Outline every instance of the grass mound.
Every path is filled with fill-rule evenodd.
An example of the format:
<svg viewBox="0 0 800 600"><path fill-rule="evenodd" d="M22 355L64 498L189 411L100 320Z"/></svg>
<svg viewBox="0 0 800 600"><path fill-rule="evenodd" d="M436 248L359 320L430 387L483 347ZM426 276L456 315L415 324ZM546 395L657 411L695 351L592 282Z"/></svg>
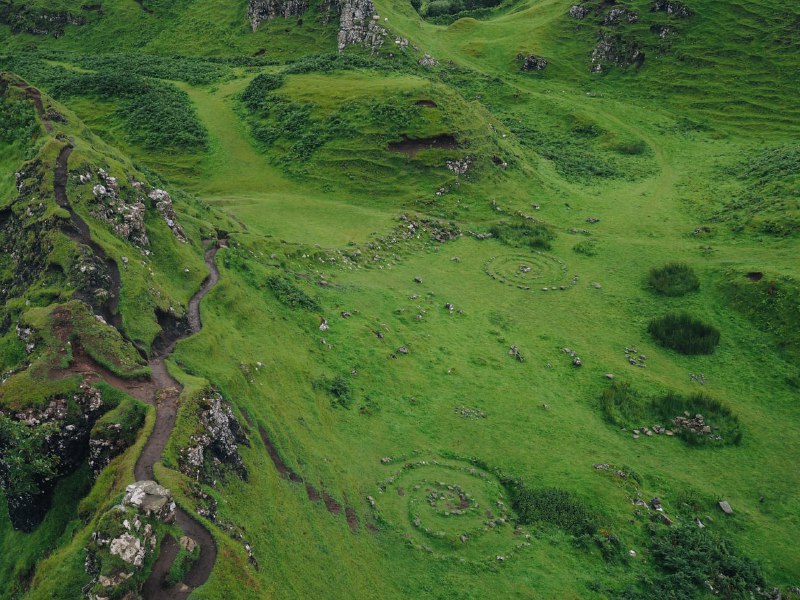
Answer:
<svg viewBox="0 0 800 600"><path fill-rule="evenodd" d="M748 230L774 236L785 237L796 235L800 228L800 206L797 201L800 184L800 146L795 143L758 150L724 171L724 175L739 182L740 186L733 194L733 198L715 216L716 220L730 223L734 231Z"/></svg>
<svg viewBox="0 0 800 600"><path fill-rule="evenodd" d="M653 319L648 326L648 332L661 345L685 355L712 354L719 343L721 333L717 329L693 317L687 313L670 313L660 318Z"/></svg>
<svg viewBox="0 0 800 600"><path fill-rule="evenodd" d="M800 356L800 281L788 276L765 276L757 280L749 279L745 272L731 271L726 274L726 279L722 286L722 291L736 310L747 317L760 329L773 335L778 348L795 357Z"/></svg>
<svg viewBox="0 0 800 600"><path fill-rule="evenodd" d="M649 287L658 293L667 296L677 297L699 289L700 284L699 280L691 267L682 263L669 263L662 267L655 268L651 269L648 278Z"/></svg>

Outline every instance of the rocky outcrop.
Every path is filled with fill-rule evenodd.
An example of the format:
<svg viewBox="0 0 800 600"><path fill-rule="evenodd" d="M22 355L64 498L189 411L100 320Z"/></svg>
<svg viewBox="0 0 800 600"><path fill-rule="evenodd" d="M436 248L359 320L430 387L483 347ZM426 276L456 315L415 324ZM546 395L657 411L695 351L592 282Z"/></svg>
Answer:
<svg viewBox="0 0 800 600"><path fill-rule="evenodd" d="M106 261L95 255L91 248L84 246L79 246L72 264L70 275L77 288L77 297L93 307L102 306L111 297L112 278Z"/></svg>
<svg viewBox="0 0 800 600"><path fill-rule="evenodd" d="M520 64L520 69L525 72L534 71L540 71L545 69L548 63L547 59L531 54L527 55L517 54L517 60Z"/></svg>
<svg viewBox="0 0 800 600"><path fill-rule="evenodd" d="M175 518L176 505L169 490L152 481L144 480L127 486L125 495L121 503L115 506L101 517L86 549L85 570L93 579L84 589L89 600L101 600L105 598L138 598L139 588L143 580L143 571L154 558L158 543L156 529L157 523L172 523Z"/></svg>
<svg viewBox="0 0 800 600"><path fill-rule="evenodd" d="M189 446L180 452L180 465L181 471L196 481L211 482L218 477L224 477L227 471L232 471L241 478L246 480L248 475L237 445L251 445L229 404L219 393L211 393L201 399L200 404L199 424L202 431L190 437Z"/></svg>
<svg viewBox="0 0 800 600"><path fill-rule="evenodd" d="M583 6L577 5L572 5L568 13L570 17L578 20L582 20L589 13L589 9Z"/></svg>
<svg viewBox="0 0 800 600"><path fill-rule="evenodd" d="M612 8L606 15L603 21L603 25L608 26L615 26L624 20L630 23L636 23L639 19L639 14L635 11L630 11L623 8Z"/></svg>
<svg viewBox="0 0 800 600"><path fill-rule="evenodd" d="M170 195L166 191L159 189L153 189L147 196L155 202L156 209L170 228L177 239L183 243L187 243L187 239L184 231L182 227L178 222L177 218Z"/></svg>
<svg viewBox="0 0 800 600"><path fill-rule="evenodd" d="M372 0L321 0L320 11L322 25L326 24L338 14L339 20L339 28L337 36L337 45L340 53L349 45L361 45L370 49L374 53L382 47L388 34L387 30L380 25L380 17L376 13ZM308 0L250 0L247 15L254 32L263 21L281 17L287 18L303 15L308 8ZM403 50L403 44L398 42Z"/></svg>
<svg viewBox="0 0 800 600"><path fill-rule="evenodd" d="M94 424L104 411L106 407L99 390L84 382L72 397L56 396L43 408L26 408L11 414L0 413L6 424L0 431L0 484L6 495L10 519L15 529L29 532L40 523L49 508L53 490L59 479L75 470L87 457L90 433ZM5 457L20 458L6 453L8 449L17 446L29 447L34 455L28 458L37 462L32 468L23 468L9 461Z"/></svg>
<svg viewBox="0 0 800 600"><path fill-rule="evenodd" d="M361 45L371 49L374 54L383 44L388 32L379 24L380 16L376 14L374 6L371 0L342 0L340 7L340 25L337 40L338 48L340 52L350 45Z"/></svg>
<svg viewBox="0 0 800 600"><path fill-rule="evenodd" d="M670 15L680 18L688 18L694 15L691 9L684 4L676 0L654 0L651 5L651 12L664 12Z"/></svg>
<svg viewBox="0 0 800 600"><path fill-rule="evenodd" d="M92 188L92 201L91 213L95 218L109 224L118 236L130 242L141 249L150 246L144 221L146 207L140 198L133 198L131 202L126 202L121 196L118 181L101 168L97 172L97 182ZM78 176L80 183L89 183L92 179L91 173Z"/></svg>
<svg viewBox="0 0 800 600"><path fill-rule="evenodd" d="M247 15L253 31L255 32L261 22L279 17L287 18L300 16L306 12L309 3L305 0L250 0Z"/></svg>
<svg viewBox="0 0 800 600"><path fill-rule="evenodd" d="M45 216L46 207L43 202L36 200L36 193L43 181L42 166L40 160L35 160L15 174L18 197L14 201L10 208L0 210L0 254L4 257L3 274L0 278L0 304L5 305L8 299L22 296L31 284L38 279L46 270L49 256L53 248L53 237L58 228L57 218Z"/></svg>
<svg viewBox="0 0 800 600"><path fill-rule="evenodd" d="M429 69L438 66L439 63L438 60L433 57L429 54L425 53L422 58L419 59L418 63L419 65Z"/></svg>
<svg viewBox="0 0 800 600"><path fill-rule="evenodd" d="M633 66L640 67L645 59L645 55L638 43L601 31L599 35L598 43L591 53L590 64L590 70L599 73L605 71L609 65L619 66L623 68Z"/></svg>
<svg viewBox="0 0 800 600"><path fill-rule="evenodd" d="M0 3L0 24L8 25L13 33L25 33L42 36L51 35L57 38L64 35L66 26L71 25L82 25L86 23L85 17L73 14L68 11L63 11L27 6L23 3Z"/></svg>
<svg viewBox="0 0 800 600"><path fill-rule="evenodd" d="M163 522L168 523L173 522L175 515L176 505L168 489L151 480L143 480L127 486L125 495L122 501L122 506L134 506L140 514L154 517Z"/></svg>

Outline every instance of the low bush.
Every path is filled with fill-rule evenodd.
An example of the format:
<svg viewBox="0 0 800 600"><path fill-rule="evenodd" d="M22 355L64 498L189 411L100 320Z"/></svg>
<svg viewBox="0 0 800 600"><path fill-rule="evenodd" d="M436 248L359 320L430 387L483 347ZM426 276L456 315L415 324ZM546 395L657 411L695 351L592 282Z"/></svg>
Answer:
<svg viewBox="0 0 800 600"><path fill-rule="evenodd" d="M709 354L713 353L720 340L720 331L710 325L706 324L686 313L670 313L662 317L651 320L648 326L648 332L660 345L685 355Z"/></svg>
<svg viewBox="0 0 800 600"><path fill-rule="evenodd" d="M492 226L489 230L493 237L507 244L517 246L527 246L546 250L551 248L551 241L555 239L555 234L550 226L544 223L533 223L524 222L520 223L499 223Z"/></svg>
<svg viewBox="0 0 800 600"><path fill-rule="evenodd" d="M241 98L245 105L252 110L262 110L266 102L268 94L282 86L284 82L284 74L260 74L251 81L242 93Z"/></svg>
<svg viewBox="0 0 800 600"><path fill-rule="evenodd" d="M277 299L283 304L291 308L300 308L310 310L317 310L321 307L318 302L298 287L287 277L280 275L272 275L267 278L266 283Z"/></svg>
<svg viewBox="0 0 800 600"><path fill-rule="evenodd" d="M642 396L627 383L614 382L600 395L600 409L606 421L615 426L627 428L653 427L656 423L672 431L689 445L722 444L740 445L743 435L738 417L723 403L711 397L701 393L684 396L671 391L655 397L647 398Z"/></svg>
<svg viewBox="0 0 800 600"><path fill-rule="evenodd" d="M624 426L632 424L639 425L647 417L643 401L639 394L627 383L614 381L602 394L600 398L600 406L604 417L610 424Z"/></svg>
<svg viewBox="0 0 800 600"><path fill-rule="evenodd" d="M188 95L174 85L160 81L117 71L82 73L65 71L63 76L55 82L51 91L58 98L81 96L95 97L101 100L121 103L114 114L124 123L124 130L131 141L147 148L165 151L172 149L195 151L204 149L207 144L207 133L197 116Z"/></svg>
<svg viewBox="0 0 800 600"><path fill-rule="evenodd" d="M675 297L684 295L689 292L696 291L700 286L699 280L691 267L682 263L670 263L665 266L651 269L648 278L649 287L658 293L667 296Z"/></svg>
<svg viewBox="0 0 800 600"><path fill-rule="evenodd" d="M33 136L37 129L33 105L29 101L4 95L0 97L0 143L7 145L13 144L18 141L27 141Z"/></svg>
<svg viewBox="0 0 800 600"><path fill-rule="evenodd" d="M597 253L596 242L593 240L585 240L578 243L573 247L573 251L579 254L586 256L595 256Z"/></svg>
<svg viewBox="0 0 800 600"><path fill-rule="evenodd" d="M349 383L343 376L337 376L332 378L327 377L323 377L314 382L315 389L321 389L328 393L331 397L331 405L334 407L350 408L352 401L352 391Z"/></svg>
<svg viewBox="0 0 800 600"><path fill-rule="evenodd" d="M598 530L595 517L580 498L565 490L554 488L532 488L519 481L511 485L512 505L521 523L525 524L544 523L557 527L577 536L592 535Z"/></svg>
<svg viewBox="0 0 800 600"><path fill-rule="evenodd" d="M647 598L688 598L697 597L708 589L709 582L713 582L715 594L722 598L742 598L763 597L762 592L768 586L759 565L749 558L738 553L729 540L692 525L667 528L654 538L652 544L653 563L662 572L653 579Z"/></svg>

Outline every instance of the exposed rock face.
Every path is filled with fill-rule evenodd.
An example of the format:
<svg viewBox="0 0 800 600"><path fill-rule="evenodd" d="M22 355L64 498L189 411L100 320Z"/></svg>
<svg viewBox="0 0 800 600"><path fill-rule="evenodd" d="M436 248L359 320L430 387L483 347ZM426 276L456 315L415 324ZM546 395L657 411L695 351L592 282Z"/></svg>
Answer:
<svg viewBox="0 0 800 600"><path fill-rule="evenodd" d="M422 58L419 59L418 64L426 68L432 68L439 65L438 60L433 57L429 54L425 53Z"/></svg>
<svg viewBox="0 0 800 600"><path fill-rule="evenodd" d="M80 246L75 260L72 265L71 276L75 282L79 294L75 295L92 306L99 306L109 300L112 281L106 261L94 254L91 249L85 246Z"/></svg>
<svg viewBox="0 0 800 600"><path fill-rule="evenodd" d="M633 66L640 67L645 59L645 54L636 42L625 40L618 36L614 36L600 31L598 43L591 53L590 70L594 72L603 72L610 65L625 67Z"/></svg>
<svg viewBox="0 0 800 600"><path fill-rule="evenodd" d="M26 165L23 170L15 174L18 196L9 208L0 211L0 253L11 260L5 270L10 277L5 277L0 285L0 304L4 305L9 298L18 297L24 293L33 281L37 280L46 268L48 257L52 250L52 235L59 227L54 217L44 218L45 207L44 203L37 201L35 195L43 180L41 161L36 160Z"/></svg>
<svg viewBox="0 0 800 600"><path fill-rule="evenodd" d="M663 12L681 18L687 18L692 16L693 12L687 6L680 2L675 0L654 0L651 6L651 11L656 12Z"/></svg>
<svg viewBox="0 0 800 600"><path fill-rule="evenodd" d="M535 56L534 54L525 55L517 54L517 59L521 64L520 69L523 71L540 71L545 69L548 63L547 59Z"/></svg>
<svg viewBox="0 0 800 600"><path fill-rule="evenodd" d="M229 405L219 393L211 393L200 401L202 411L199 416L199 422L203 430L190 438L190 445L181 452L181 471L198 481L210 482L213 478L224 476L226 468L231 469L240 477L246 481L248 474L238 449L238 444L249 445L249 441Z"/></svg>
<svg viewBox="0 0 800 600"><path fill-rule="evenodd" d="M116 178L111 176L103 169L98 169L97 174L99 182L92 189L94 204L91 212L94 217L109 224L117 235L129 241L139 248L145 248L150 244L146 231L144 220L146 207L139 197L132 202L128 203L121 198L119 186ZM83 175L79 176L81 183L91 180L91 175Z"/></svg>
<svg viewBox="0 0 800 600"><path fill-rule="evenodd" d="M589 9L585 7L578 5L572 5L569 11L569 16L576 19L581 20L589 13Z"/></svg>
<svg viewBox="0 0 800 600"><path fill-rule="evenodd" d="M88 464L96 478L112 459L119 455L132 444L131 431L124 431L125 427L120 423L99 424L92 431L89 443L89 453ZM141 425L141 420L134 427L137 432Z"/></svg>
<svg viewBox="0 0 800 600"><path fill-rule="evenodd" d="M156 209L171 229L176 238L180 241L186 244L187 240L184 230L178 222L177 218L170 195L166 191L159 189L154 189L147 196L156 203Z"/></svg>
<svg viewBox="0 0 800 600"><path fill-rule="evenodd" d="M261 22L279 17L287 18L299 16L305 13L308 7L308 2L305 0L250 0L248 8L248 18L254 32Z"/></svg>
<svg viewBox="0 0 800 600"><path fill-rule="evenodd" d="M43 36L52 35L57 38L63 36L67 25L85 25L86 19L82 16L73 14L68 11L60 11L26 6L22 3L3 3L0 7L0 23L10 26L13 33L26 33Z"/></svg>
<svg viewBox="0 0 800 600"><path fill-rule="evenodd" d="M624 20L630 23L634 23L638 21L639 17L638 13L634 11L629 11L623 8L612 8L606 15L603 21L603 25L609 26L613 26L617 25Z"/></svg>
<svg viewBox="0 0 800 600"><path fill-rule="evenodd" d="M108 511L101 517L86 549L85 570L93 579L84 590L89 600L102 600L106 598L138 598L139 590L131 579L135 572L145 567L152 558L158 544L155 526L159 521L169 523L174 520L176 507L170 491L153 481L143 480L127 486L125 495L121 503Z"/></svg>
<svg viewBox="0 0 800 600"><path fill-rule="evenodd" d="M380 16L376 14L374 6L371 0L342 0L340 7L340 26L337 41L340 52L350 45L363 45L375 52L382 46L387 35L386 29L379 25Z"/></svg>
<svg viewBox="0 0 800 600"><path fill-rule="evenodd" d="M100 391L84 382L70 402L66 397L57 397L51 400L44 409L26 409L11 415L0 414L31 429L23 431L29 436L37 436L37 428L42 428L44 439L39 455L52 466L49 471L34 478L31 482L36 492L25 490L30 485L22 485L12 475L11 465L3 460L9 440L0 439L0 485L6 493L10 519L15 529L29 532L40 523L49 509L53 490L58 480L76 469L84 460L88 451L88 443L92 427L104 411L105 407ZM78 410L70 409L71 404Z"/></svg>
<svg viewBox="0 0 800 600"><path fill-rule="evenodd" d="M380 18L376 13L372 0L323 0L320 6L321 20L323 24L327 24L332 16L339 15L339 27L337 42L339 53L350 45L361 45L371 49L374 54L383 45L388 33L386 29L380 25ZM248 18L254 32L261 22L279 17L288 18L304 14L308 8L308 0L250 0L248 8ZM403 50L404 45L398 42Z"/></svg>

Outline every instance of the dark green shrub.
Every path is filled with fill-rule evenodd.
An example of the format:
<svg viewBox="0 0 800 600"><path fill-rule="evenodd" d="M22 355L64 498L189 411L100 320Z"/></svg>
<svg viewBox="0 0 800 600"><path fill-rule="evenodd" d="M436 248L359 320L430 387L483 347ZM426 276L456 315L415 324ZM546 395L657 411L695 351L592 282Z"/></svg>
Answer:
<svg viewBox="0 0 800 600"><path fill-rule="evenodd" d="M743 598L762 597L761 591L766 588L766 581L759 565L749 558L738 553L729 540L692 525L667 528L655 537L652 544L653 563L662 573L654 578L646 597L651 598L680 599L697 597L708 590L708 582L712 582L717 595L722 598Z"/></svg>
<svg viewBox="0 0 800 600"><path fill-rule="evenodd" d="M615 151L621 154L633 156L644 154L647 149L646 143L642 140L621 142L612 147Z"/></svg>
<svg viewBox="0 0 800 600"><path fill-rule="evenodd" d="M32 103L21 98L13 98L6 96L0 98L0 143L7 145L20 141L27 142L37 130L34 109Z"/></svg>
<svg viewBox="0 0 800 600"><path fill-rule="evenodd" d="M511 484L512 505L521 523L525 524L544 523L555 526L577 536L586 535L592 535L598 530L593 513L585 505L583 501L568 491L556 488L530 488L520 481Z"/></svg>
<svg viewBox="0 0 800 600"><path fill-rule="evenodd" d="M314 389L322 389L331 396L331 405L334 407L340 407L349 409L352 403L352 390L348 381L343 376L337 376L333 378L323 377L313 382Z"/></svg>
<svg viewBox="0 0 800 600"><path fill-rule="evenodd" d="M120 104L114 114L124 123L124 130L130 140L147 148L161 150L178 149L192 151L204 149L207 143L207 133L197 116L188 95L174 85L152 79L115 71L108 72L80 73L65 71L63 76L57 80L51 90L53 95L59 98L87 96Z"/></svg>
<svg viewBox="0 0 800 600"><path fill-rule="evenodd" d="M685 264L681 263L670 263L662 267L651 269L648 279L649 286L655 291L663 295L670 296L681 296L685 294L699 289L700 283L692 268Z"/></svg>
<svg viewBox="0 0 800 600"><path fill-rule="evenodd" d="M594 240L585 240L578 243L573 247L573 251L579 254L587 256L594 256L597 254L596 243Z"/></svg>
<svg viewBox="0 0 800 600"><path fill-rule="evenodd" d="M555 235L551 227L544 223L537 222L535 223L524 222L520 223L503 223L494 224L489 231L496 239L507 244L517 246L528 246L534 248L547 249L551 249L551 241L555 239Z"/></svg>
<svg viewBox="0 0 800 600"><path fill-rule="evenodd" d="M301 308L309 310L318 310L320 307L319 303L294 284L288 277L276 274L267 277L266 283L277 299L283 304L291 308Z"/></svg>
<svg viewBox="0 0 800 600"><path fill-rule="evenodd" d="M669 313L663 317L651 320L647 330L653 338L661 345L686 355L707 354L712 354L719 343L720 333L717 329L694 318L687 313Z"/></svg>
<svg viewBox="0 0 800 600"><path fill-rule="evenodd" d="M30 426L23 422L0 415L0 486L6 495L37 494L40 490L38 482L46 482L58 476L58 456L48 451L48 439L59 431L59 424L55 422L44 423L38 426Z"/></svg>
<svg viewBox="0 0 800 600"><path fill-rule="evenodd" d="M246 106L252 110L258 110L263 108L269 93L281 87L284 82L284 74L261 74L254 78L248 85L243 92L241 97Z"/></svg>
<svg viewBox="0 0 800 600"><path fill-rule="evenodd" d="M622 425L637 424L646 418L646 414L643 403L638 393L627 383L614 381L602 394L600 400L601 411L608 422L614 425Z"/></svg>

